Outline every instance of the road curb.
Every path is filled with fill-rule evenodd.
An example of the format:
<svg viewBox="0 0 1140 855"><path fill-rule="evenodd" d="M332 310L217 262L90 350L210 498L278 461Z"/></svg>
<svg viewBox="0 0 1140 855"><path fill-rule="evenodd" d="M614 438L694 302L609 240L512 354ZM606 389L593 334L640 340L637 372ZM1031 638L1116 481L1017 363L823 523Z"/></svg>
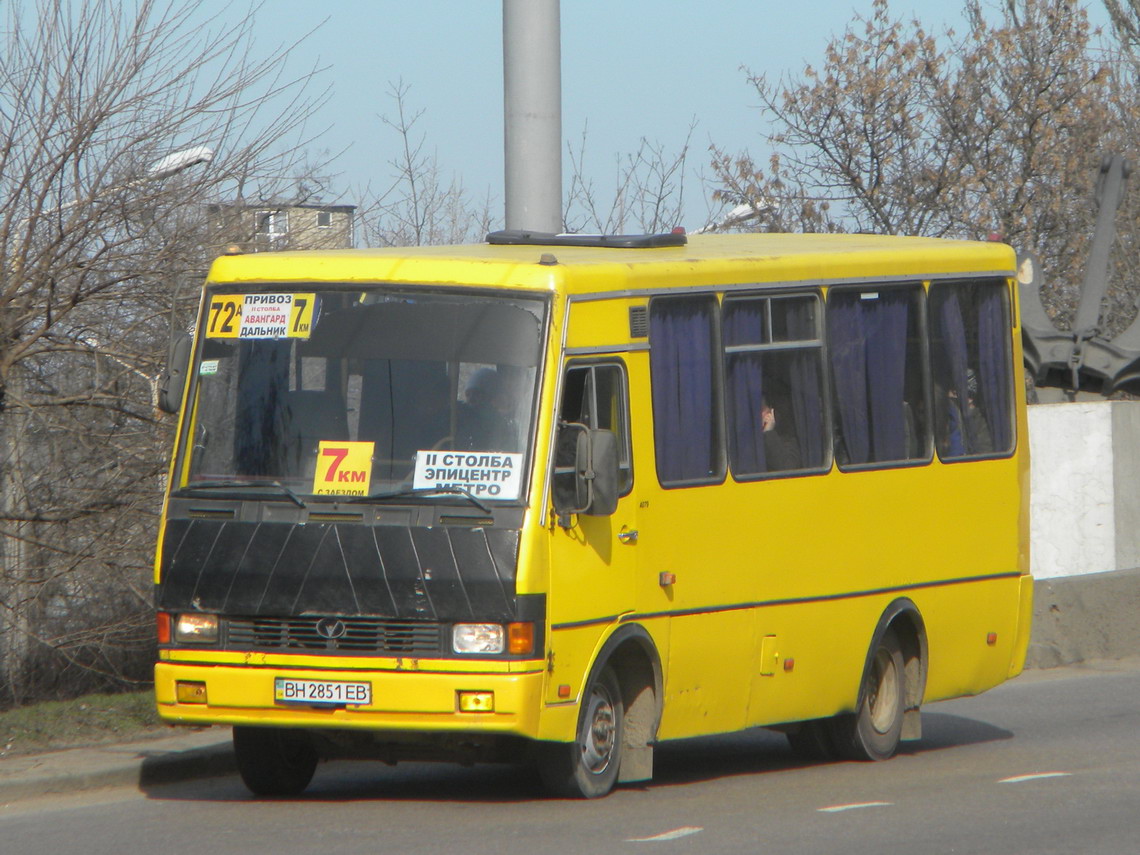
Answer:
<svg viewBox="0 0 1140 855"><path fill-rule="evenodd" d="M0 759L0 804L53 795L70 794L105 788L130 786L145 790L152 786L233 773L236 769L228 728L213 728L185 735L125 744L96 746Z"/></svg>
<svg viewBox="0 0 1140 855"><path fill-rule="evenodd" d="M168 756L161 755L144 758L138 770L138 785L142 788L192 779L229 775L236 772L236 765L231 743L226 743L208 747L173 753Z"/></svg>

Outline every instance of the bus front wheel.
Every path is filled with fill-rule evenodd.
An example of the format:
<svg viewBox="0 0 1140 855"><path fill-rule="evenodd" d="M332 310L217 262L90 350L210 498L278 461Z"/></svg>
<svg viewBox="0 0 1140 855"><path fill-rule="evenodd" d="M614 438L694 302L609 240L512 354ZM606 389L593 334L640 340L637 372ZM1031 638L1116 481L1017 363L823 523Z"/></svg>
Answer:
<svg viewBox="0 0 1140 855"><path fill-rule="evenodd" d="M546 789L553 795L570 798L596 798L608 794L616 782L620 765L624 732L624 705L618 680L613 670L607 666L601 669L591 681L583 698L576 739L573 743L547 743L542 746L539 758L539 771Z"/></svg>
<svg viewBox="0 0 1140 855"><path fill-rule="evenodd" d="M237 768L244 783L254 794L262 796L292 796L301 793L311 781L319 758L310 741L303 733L283 729L235 726L233 730L233 741Z"/></svg>
<svg viewBox="0 0 1140 855"><path fill-rule="evenodd" d="M895 754L900 740L905 703L905 671L901 647L894 629L887 629L876 644L864 681L861 693L862 700L856 713L838 716L833 722L833 734L836 746L842 755L851 759L877 761L889 759Z"/></svg>

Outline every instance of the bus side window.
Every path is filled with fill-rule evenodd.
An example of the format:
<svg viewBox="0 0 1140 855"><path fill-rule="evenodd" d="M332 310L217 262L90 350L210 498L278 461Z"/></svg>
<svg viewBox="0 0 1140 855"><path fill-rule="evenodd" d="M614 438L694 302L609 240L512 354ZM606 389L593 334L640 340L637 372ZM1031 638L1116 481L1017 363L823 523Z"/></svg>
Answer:
<svg viewBox="0 0 1140 855"><path fill-rule="evenodd" d="M930 329L932 372L934 387L935 435L939 456L944 459L1007 453L1013 448L1013 416L1008 291L1003 280L985 282L935 283L930 290Z"/></svg>
<svg viewBox="0 0 1140 855"><path fill-rule="evenodd" d="M726 469L722 426L718 331L718 305L715 295L654 297L649 304L650 362L656 469L659 482L664 486L680 487L722 483Z"/></svg>
<svg viewBox="0 0 1140 855"><path fill-rule="evenodd" d="M925 396L922 318L922 288L917 285L831 289L827 304L827 327L835 416L835 454L841 466L887 463L926 462L930 457Z"/></svg>
<svg viewBox="0 0 1140 855"><path fill-rule="evenodd" d="M592 429L612 430L618 441L620 475L619 489L622 496L631 490L633 480L631 447L624 365L616 363L596 363L568 366L564 382L559 417L560 423L577 423ZM566 450L556 453L556 469L573 463L563 459Z"/></svg>
<svg viewBox="0 0 1140 855"><path fill-rule="evenodd" d="M744 479L799 470L819 470L828 464L822 372L822 343L819 326L819 300L815 294L768 297L752 296L726 297L723 309L723 327L727 440L730 467L735 478Z"/></svg>

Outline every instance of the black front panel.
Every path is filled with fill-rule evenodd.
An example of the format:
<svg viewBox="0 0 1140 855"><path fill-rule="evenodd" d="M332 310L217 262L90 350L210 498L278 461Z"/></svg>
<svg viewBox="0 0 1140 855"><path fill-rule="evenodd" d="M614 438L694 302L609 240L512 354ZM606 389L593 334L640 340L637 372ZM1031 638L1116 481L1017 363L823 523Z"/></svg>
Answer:
<svg viewBox="0 0 1140 855"><path fill-rule="evenodd" d="M170 519L164 540L161 577L155 601L159 611L198 611L240 616L286 618L305 615L369 616L414 621L510 621L518 618L519 604L515 592L519 531L487 527L401 526L319 523L248 522L235 520Z"/></svg>

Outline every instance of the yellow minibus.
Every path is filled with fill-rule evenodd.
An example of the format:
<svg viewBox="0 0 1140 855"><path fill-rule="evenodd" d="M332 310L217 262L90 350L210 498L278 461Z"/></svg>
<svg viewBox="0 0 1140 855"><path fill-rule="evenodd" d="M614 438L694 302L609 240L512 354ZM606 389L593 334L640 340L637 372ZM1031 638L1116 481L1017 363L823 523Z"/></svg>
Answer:
<svg viewBox="0 0 1140 855"><path fill-rule="evenodd" d="M207 276L194 337L172 361L164 398L181 413L156 557L157 709L171 724L232 724L237 764L245 784L258 795L299 794L322 758L534 762L550 792L573 797L601 797L619 783L651 779L655 746L670 740L763 726L785 732L794 750L809 757L883 760L921 733L921 704L985 691L1020 672L1029 640L1032 588L1028 552L1028 449L1013 252L1006 244L866 235L556 235L494 232L480 246L238 254L217 258Z"/></svg>

